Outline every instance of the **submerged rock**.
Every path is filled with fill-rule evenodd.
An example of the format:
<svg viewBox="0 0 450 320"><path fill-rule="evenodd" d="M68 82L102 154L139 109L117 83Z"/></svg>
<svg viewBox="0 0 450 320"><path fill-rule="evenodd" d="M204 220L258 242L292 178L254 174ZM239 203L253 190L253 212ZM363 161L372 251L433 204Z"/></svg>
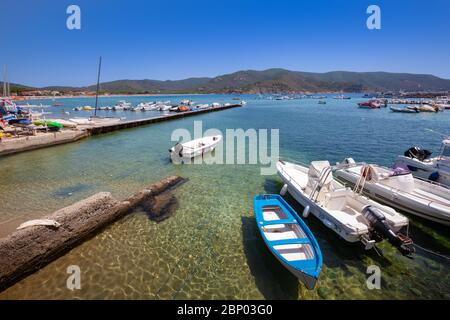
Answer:
<svg viewBox="0 0 450 320"><path fill-rule="evenodd" d="M178 202L175 196L171 193L164 193L159 195L155 196L144 201L141 206L146 212L151 220L158 222L160 222L170 217L178 206Z"/></svg>

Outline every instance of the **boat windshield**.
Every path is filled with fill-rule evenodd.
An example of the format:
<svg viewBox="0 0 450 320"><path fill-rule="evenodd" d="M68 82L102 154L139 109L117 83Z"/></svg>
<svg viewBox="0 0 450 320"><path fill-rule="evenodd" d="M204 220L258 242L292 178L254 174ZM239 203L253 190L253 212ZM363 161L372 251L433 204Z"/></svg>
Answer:
<svg viewBox="0 0 450 320"><path fill-rule="evenodd" d="M450 158L450 146L448 145L444 145L443 148L441 155L441 157L448 158Z"/></svg>

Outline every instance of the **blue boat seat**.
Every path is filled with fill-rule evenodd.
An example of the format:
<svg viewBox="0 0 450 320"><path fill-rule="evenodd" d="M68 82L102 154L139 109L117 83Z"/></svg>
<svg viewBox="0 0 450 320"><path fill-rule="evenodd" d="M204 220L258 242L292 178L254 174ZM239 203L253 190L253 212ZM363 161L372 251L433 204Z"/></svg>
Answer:
<svg viewBox="0 0 450 320"><path fill-rule="evenodd" d="M269 241L269 242L271 246L283 245L290 244L310 244L310 240L307 238L297 238L293 239L288 239Z"/></svg>

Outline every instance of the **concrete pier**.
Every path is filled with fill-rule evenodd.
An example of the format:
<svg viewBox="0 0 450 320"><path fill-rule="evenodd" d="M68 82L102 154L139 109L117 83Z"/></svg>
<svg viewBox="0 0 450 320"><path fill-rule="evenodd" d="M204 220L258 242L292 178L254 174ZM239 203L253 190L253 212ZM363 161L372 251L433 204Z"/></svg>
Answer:
<svg viewBox="0 0 450 320"><path fill-rule="evenodd" d="M73 142L85 138L89 136L89 132L84 130L80 131L70 130L61 130L63 131L55 132L39 133L33 136L23 136L18 138L14 138L8 139L4 138L0 143L0 156L12 154L46 147Z"/></svg>
<svg viewBox="0 0 450 320"><path fill-rule="evenodd" d="M174 113L157 117L151 118L134 120L124 121L119 122L111 124L94 126L86 129L93 135L110 132L123 129L136 127L166 121L173 120L190 116L206 113L224 110L232 108L241 107L241 104L234 104L232 105L224 106L205 109L201 109L190 111Z"/></svg>
<svg viewBox="0 0 450 320"><path fill-rule="evenodd" d="M152 118L141 119L124 121L108 123L109 122L93 125L80 125L78 129L74 130L70 129L66 129L53 133L38 133L34 136L28 136L17 138L4 138L0 143L0 156L13 154L26 151L72 142L94 135L130 128L183 118L191 116L234 108L243 106L241 104L234 104L230 105L183 112L173 113Z"/></svg>

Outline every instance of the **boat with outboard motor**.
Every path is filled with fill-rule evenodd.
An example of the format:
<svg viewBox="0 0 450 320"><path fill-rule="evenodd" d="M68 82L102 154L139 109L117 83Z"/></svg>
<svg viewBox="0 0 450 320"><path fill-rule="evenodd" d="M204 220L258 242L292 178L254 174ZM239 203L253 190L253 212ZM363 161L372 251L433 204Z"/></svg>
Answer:
<svg viewBox="0 0 450 320"><path fill-rule="evenodd" d="M419 109L415 108L405 108L395 107L391 106L390 109L392 112L403 113L419 113L420 111Z"/></svg>
<svg viewBox="0 0 450 320"><path fill-rule="evenodd" d="M371 101L362 102L358 103L358 107L361 108L365 108L372 109L381 108L381 102L377 100L369 100Z"/></svg>
<svg viewBox="0 0 450 320"><path fill-rule="evenodd" d="M323 260L320 248L313 234L305 223L288 203L280 195L266 194L254 196L254 210L257 226L266 245L275 257L309 289L313 290L320 274Z"/></svg>
<svg viewBox="0 0 450 320"><path fill-rule="evenodd" d="M442 141L441 149L437 157L430 158L432 152L421 148L421 147L416 146L409 149L403 155L397 156L396 165L406 165L411 172L413 176L420 178L437 182L446 186L450 187L450 137L448 137Z"/></svg>
<svg viewBox="0 0 450 320"><path fill-rule="evenodd" d="M373 164L357 163L351 158L347 158L335 173L336 178L344 183L348 183L362 190L368 197L402 211L433 221L446 225L450 225L450 189L437 184L414 178L409 170L404 166L396 166L391 169Z"/></svg>
<svg viewBox="0 0 450 320"><path fill-rule="evenodd" d="M352 243L361 242L367 250L375 247L376 242L386 239L403 254L409 256L415 251L412 240L400 231L410 224L407 218L390 207L382 205L346 187L333 178L333 173L338 167L330 165L329 161L312 161L309 167L280 160L277 164L277 171L284 183L281 194L288 192L304 207L303 217L307 217L310 212L326 226L332 230L345 240Z"/></svg>
<svg viewBox="0 0 450 320"><path fill-rule="evenodd" d="M202 156L214 150L217 145L222 141L222 135L216 135L214 136L207 136L202 138L196 139L183 143L182 144L178 143L169 150L171 160L175 163L185 163L189 161L195 157Z"/></svg>

